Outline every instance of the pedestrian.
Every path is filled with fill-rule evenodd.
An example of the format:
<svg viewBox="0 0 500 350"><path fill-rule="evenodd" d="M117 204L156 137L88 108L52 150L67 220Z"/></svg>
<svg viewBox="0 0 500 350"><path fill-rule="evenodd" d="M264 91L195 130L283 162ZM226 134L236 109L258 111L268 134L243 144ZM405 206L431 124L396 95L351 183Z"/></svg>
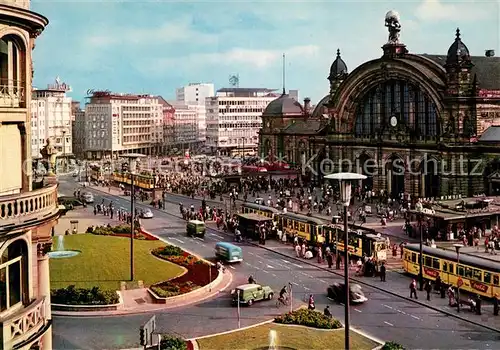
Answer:
<svg viewBox="0 0 500 350"><path fill-rule="evenodd" d="M339 253L337 251L336 258L336 269L339 270L340 268L341 263L342 259Z"/></svg>
<svg viewBox="0 0 500 350"><path fill-rule="evenodd" d="M428 280L425 285L425 288L424 288L426 292L427 297L427 301L430 301L430 294L432 290L432 286L430 281Z"/></svg>
<svg viewBox="0 0 500 350"><path fill-rule="evenodd" d="M382 264L380 268L380 279L382 282L386 282L386 271L385 262L382 262Z"/></svg>
<svg viewBox="0 0 500 350"><path fill-rule="evenodd" d="M329 267L331 270L333 263L333 257L331 252L328 252L326 257L328 265L328 269Z"/></svg>
<svg viewBox="0 0 500 350"><path fill-rule="evenodd" d="M417 280L413 279L409 286L410 290L410 298L415 297L415 299L418 299L416 288L416 281Z"/></svg>
<svg viewBox="0 0 500 350"><path fill-rule="evenodd" d="M476 296L476 311L477 315L481 315L481 310L482 300L479 294L477 295Z"/></svg>
<svg viewBox="0 0 500 350"><path fill-rule="evenodd" d="M498 316L499 314L499 301L498 294L495 294L494 298L493 299L493 314L494 316Z"/></svg>

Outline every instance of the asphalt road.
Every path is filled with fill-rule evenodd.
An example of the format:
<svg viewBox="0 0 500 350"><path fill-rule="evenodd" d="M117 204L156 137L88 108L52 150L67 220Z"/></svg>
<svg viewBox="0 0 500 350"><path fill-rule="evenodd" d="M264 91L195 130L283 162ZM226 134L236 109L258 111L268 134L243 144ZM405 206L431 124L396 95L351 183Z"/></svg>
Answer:
<svg viewBox="0 0 500 350"><path fill-rule="evenodd" d="M351 325L379 339L396 341L410 348L469 349L494 349L500 340L497 334L405 300L390 295L365 286L364 291L369 300L363 305L351 308ZM269 285L278 293L281 288L290 282L293 286L294 305L298 306L310 294L314 295L318 310L322 310L328 303L334 317L343 320L344 306L334 304L326 298L326 287L341 278L326 271L285 258L278 254L255 246L243 244L244 262L227 268L235 275L232 287L245 283L251 273L260 284ZM138 329L151 315L146 314L123 317L81 318L54 317L54 349L94 349L129 348L138 346ZM230 296L228 290L218 298L185 308L156 313L159 331L177 334L187 337L199 336L236 328L238 323L236 309L230 306ZM219 232L209 229L204 240L186 238L184 227L185 223L171 215L154 210L155 218L151 220L143 220L144 227L168 242L207 258L214 257L214 243L228 239ZM241 309L241 327L272 318L285 310L276 308L274 301L266 301ZM95 195L96 202L100 203L101 199L112 200L117 207L129 208L129 201L123 197L117 197L91 190ZM75 184L62 180L60 190L65 194L72 194Z"/></svg>

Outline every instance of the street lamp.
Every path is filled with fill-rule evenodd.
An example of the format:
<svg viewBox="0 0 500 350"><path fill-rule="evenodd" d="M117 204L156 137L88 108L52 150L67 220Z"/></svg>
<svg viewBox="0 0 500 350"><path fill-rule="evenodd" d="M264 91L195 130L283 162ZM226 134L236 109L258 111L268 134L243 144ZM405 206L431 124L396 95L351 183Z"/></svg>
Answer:
<svg viewBox="0 0 500 350"><path fill-rule="evenodd" d="M423 275L423 228L422 224L423 216L423 206L421 202L416 203L416 209L418 218L419 226L419 232L420 236L419 245L419 281L420 291L423 291L424 280Z"/></svg>
<svg viewBox="0 0 500 350"><path fill-rule="evenodd" d="M349 283L349 268L348 245L348 209L351 201L352 187L352 182L366 179L368 176L356 173L339 173L335 174L326 175L324 179L338 180L340 185L340 193L341 199L344 209L344 271L345 301L345 349L350 350L349 331L350 326L349 323L350 292Z"/></svg>
<svg viewBox="0 0 500 350"><path fill-rule="evenodd" d="M131 205L130 209L131 213L131 224L130 247L130 280L133 281L134 279L134 246L135 224L135 214L134 181L134 173L136 170L137 164L137 160L140 158L145 157L145 155L133 153L127 154L121 156L128 159L128 169L130 174L131 184L130 197L131 195Z"/></svg>
<svg viewBox="0 0 500 350"><path fill-rule="evenodd" d="M460 288L462 279L461 279L460 275L459 275L457 283L457 312L460 312ZM460 249L464 246L461 244L453 244L454 248L455 247L457 255L457 261L456 274L458 275L459 266L460 262L459 257L460 259Z"/></svg>
<svg viewBox="0 0 500 350"><path fill-rule="evenodd" d="M337 215L336 215L332 217L334 225L335 225L335 256L339 255L338 254L338 224L339 220L341 217Z"/></svg>

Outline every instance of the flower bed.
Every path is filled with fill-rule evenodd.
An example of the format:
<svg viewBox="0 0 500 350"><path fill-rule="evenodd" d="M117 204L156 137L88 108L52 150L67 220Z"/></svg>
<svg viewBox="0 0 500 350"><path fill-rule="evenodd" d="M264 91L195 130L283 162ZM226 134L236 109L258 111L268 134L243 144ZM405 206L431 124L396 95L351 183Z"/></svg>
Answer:
<svg viewBox="0 0 500 350"><path fill-rule="evenodd" d="M150 289L158 296L163 298L176 296L190 292L200 288L215 280L218 274L216 267L208 264L178 247L167 245L167 246L155 249L151 252L157 257L185 267L188 271L183 275L168 281L161 282L151 286Z"/></svg>
<svg viewBox="0 0 500 350"><path fill-rule="evenodd" d="M116 226L99 226L95 227L91 233L95 235L113 236L122 237L130 237L130 225L118 225ZM135 239L146 240L156 240L158 239L144 232L140 228L136 228Z"/></svg>
<svg viewBox="0 0 500 350"><path fill-rule="evenodd" d="M71 285L66 288L57 289L51 291L51 301L53 304L76 305L111 305L119 303L119 298L115 290L101 290L97 287L89 289L83 288L77 288L73 285Z"/></svg>
<svg viewBox="0 0 500 350"><path fill-rule="evenodd" d="M335 329L342 328L342 324L337 320L326 316L322 313L317 311L305 309L299 309L274 318L276 323L285 324L290 324L299 325L322 329Z"/></svg>

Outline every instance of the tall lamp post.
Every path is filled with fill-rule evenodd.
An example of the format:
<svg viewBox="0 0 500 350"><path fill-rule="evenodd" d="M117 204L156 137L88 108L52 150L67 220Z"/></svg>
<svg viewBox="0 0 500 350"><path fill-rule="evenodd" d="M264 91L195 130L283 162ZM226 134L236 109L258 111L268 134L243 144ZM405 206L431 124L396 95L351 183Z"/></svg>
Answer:
<svg viewBox="0 0 500 350"><path fill-rule="evenodd" d="M463 282L462 281L461 277L459 275L457 283L457 311L459 314L460 310L460 288ZM458 276L458 272L460 261L460 249L464 246L461 244L453 244L454 248L455 247L457 255L457 260L456 273Z"/></svg>
<svg viewBox="0 0 500 350"><path fill-rule="evenodd" d="M141 158L146 156L141 154L129 153L131 154L126 154L121 157L128 159L128 165L131 181L131 186L130 195L131 205L130 209L131 215L131 224L130 247L130 280L133 281L134 279L134 247L135 225L135 207L134 178L134 174L136 170L137 166L137 159Z"/></svg>
<svg viewBox="0 0 500 350"><path fill-rule="evenodd" d="M334 225L335 225L335 256L339 255L338 254L338 226L339 220L341 217L337 215L336 215L332 217Z"/></svg>
<svg viewBox="0 0 500 350"><path fill-rule="evenodd" d="M350 343L349 334L350 330L349 313L350 302L349 273L348 241L349 236L348 227L348 210L352 196L352 182L366 179L368 176L356 173L339 173L335 174L331 174L324 177L325 179L338 180L340 185L340 195L344 210L344 270L345 300L344 309L345 307L345 349L350 350Z"/></svg>

